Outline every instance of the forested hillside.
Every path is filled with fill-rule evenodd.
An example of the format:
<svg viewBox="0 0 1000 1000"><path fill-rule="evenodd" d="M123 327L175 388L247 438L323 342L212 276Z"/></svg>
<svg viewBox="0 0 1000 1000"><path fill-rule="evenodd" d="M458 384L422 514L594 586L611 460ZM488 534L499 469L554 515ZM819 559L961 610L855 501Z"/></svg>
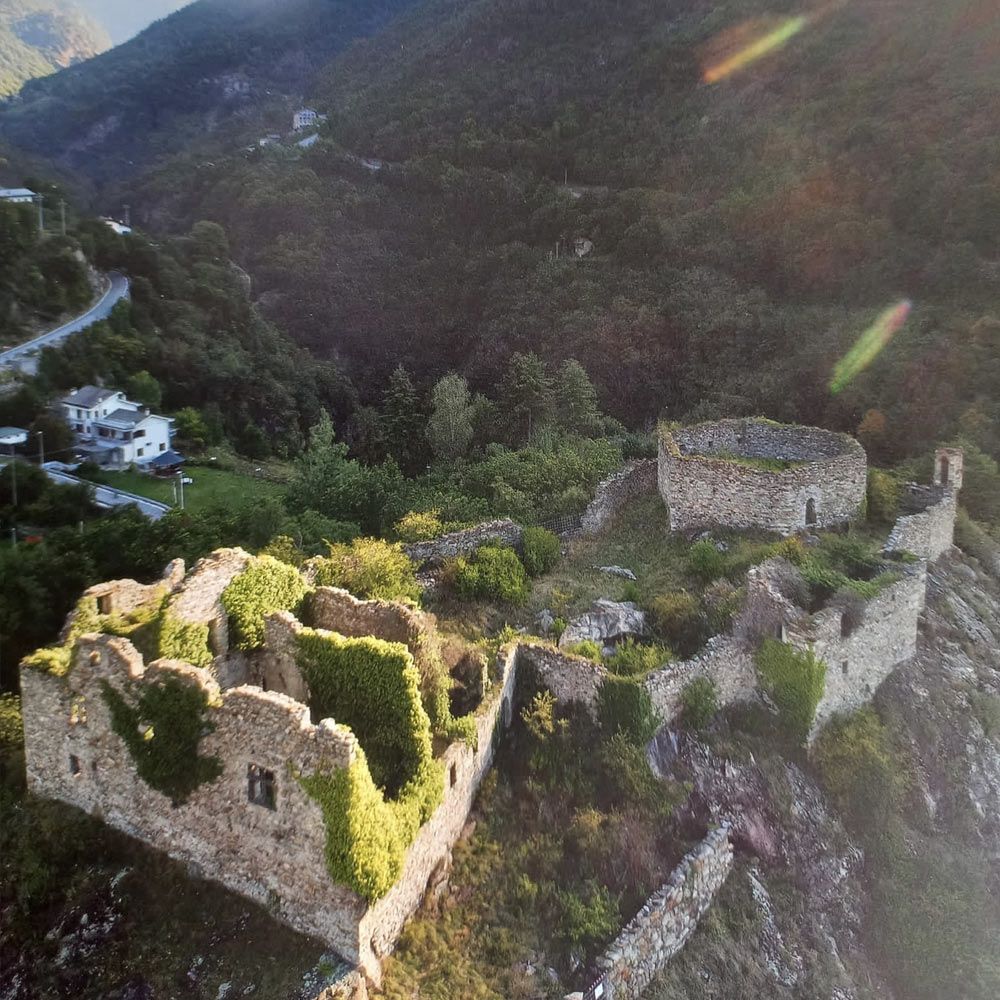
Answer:
<svg viewBox="0 0 1000 1000"><path fill-rule="evenodd" d="M116 45L126 41L145 28L152 22L167 16L187 4L191 0L142 0L141 4L133 0L79 0L80 4L107 30Z"/></svg>
<svg viewBox="0 0 1000 1000"><path fill-rule="evenodd" d="M20 102L3 112L1 129L11 142L98 182L144 168L167 155L185 151L229 127L246 129L250 121L290 127L290 115L315 73L351 40L376 29L410 0L200 0L175 16L157 23L140 36L87 65L26 87ZM44 113L46 128L38 128L38 117Z"/></svg>
<svg viewBox="0 0 1000 1000"><path fill-rule="evenodd" d="M156 227L206 216L225 224L270 316L315 352L346 357L363 394L401 361L425 379L458 366L482 389L495 382L510 351L535 349L552 361L575 355L596 379L607 407L633 425L650 420L662 409L679 418L757 412L855 430L870 411L868 445L879 458L897 458L961 430L997 453L996 213L1000 200L992 110L998 97L993 55L1000 44L1000 13L982 0L903 0L834 6L789 23L780 16L791 4L570 0L496 2L428 0L331 65L316 92L316 104L331 115L325 142L312 149L178 161L131 187L132 200ZM882 311L905 298L915 303L909 322L875 366L836 396L827 389L835 363ZM794 27L787 44L712 84L704 82L707 68L774 27ZM582 260L573 253L577 239L594 244Z"/></svg>
<svg viewBox="0 0 1000 1000"><path fill-rule="evenodd" d="M110 47L111 42L107 32L77 4L69 0L0 0L0 98L15 94L26 80L46 76L61 68L85 60Z"/></svg>

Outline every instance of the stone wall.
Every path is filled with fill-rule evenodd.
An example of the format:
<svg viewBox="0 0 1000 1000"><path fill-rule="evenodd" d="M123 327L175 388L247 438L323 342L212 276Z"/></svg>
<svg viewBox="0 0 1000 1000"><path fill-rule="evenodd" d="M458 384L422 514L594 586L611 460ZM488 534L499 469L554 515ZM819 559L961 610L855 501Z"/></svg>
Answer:
<svg viewBox="0 0 1000 1000"><path fill-rule="evenodd" d="M663 430L660 435L658 475L660 491L669 508L671 530L688 531L717 525L737 529L764 529L788 535L810 527L827 528L857 519L863 509L867 484L867 461L863 448L850 437L813 428L787 427L764 421L742 420L705 424L676 431ZM778 459L801 463L781 471L772 471L734 460L732 456L751 459Z"/></svg>
<svg viewBox="0 0 1000 1000"><path fill-rule="evenodd" d="M284 696L245 686L221 692L209 671L170 660L146 664L128 640L106 636L86 636L77 644L72 671L64 679L25 668L21 677L27 779L30 792L69 803L191 865L194 870L263 905L295 929L322 938L353 963L362 958L358 927L366 906L352 892L331 882L325 863L325 827L319 806L302 790L292 773L292 765L303 773L348 766L357 750L351 731L328 721L313 726L306 706ZM129 752L115 732L102 693L102 681L121 691L133 684L154 683L168 677L200 687L217 707L208 710L214 729L202 739L200 753L218 758L223 770L218 778L198 789L179 807L139 778ZM275 775L277 809L272 810L248 801L248 769L253 764Z"/></svg>
<svg viewBox="0 0 1000 1000"><path fill-rule="evenodd" d="M721 635L712 638L702 652L691 660L670 664L648 676L646 684L653 706L661 720L668 723L680 714L682 707L681 698L684 688L695 679L706 676L716 684L720 706L750 700L756 696L757 684L756 670L752 647L734 636Z"/></svg>
<svg viewBox="0 0 1000 1000"><path fill-rule="evenodd" d="M465 826L480 784L492 766L501 731L507 728L512 720L517 674L518 652L516 647L508 647L500 653L498 669L500 679L476 714L477 746L474 750L464 743L452 743L442 756L445 767L445 799L420 830L407 855L402 875L386 896L374 903L361 920L359 929L363 965L369 969L378 969L380 958L391 952L406 921L421 903L429 883L444 875L450 866L452 848Z"/></svg>
<svg viewBox="0 0 1000 1000"><path fill-rule="evenodd" d="M437 564L460 555L468 555L484 544L493 541L520 550L523 533L522 527L509 519L488 522L457 532L445 535L429 541L403 545L404 551L417 566Z"/></svg>
<svg viewBox="0 0 1000 1000"><path fill-rule="evenodd" d="M600 531L629 503L641 496L654 493L657 485L657 462L653 460L639 460L628 463L623 469L601 482L596 489L594 497L581 518L581 530L583 534L594 534Z"/></svg>
<svg viewBox="0 0 1000 1000"><path fill-rule="evenodd" d="M733 851L727 827L721 827L712 833L681 862L665 885L647 901L640 912L626 927L598 962L601 976L583 995L584 1000L639 1000L645 990L688 941L733 869Z"/></svg>
<svg viewBox="0 0 1000 1000"><path fill-rule="evenodd" d="M439 669L441 653L435 620L431 616L400 602L358 599L343 589L320 587L310 596L308 608L309 617L314 627L336 632L348 637L376 636L385 640L402 643L408 647L422 677L432 674Z"/></svg>
<svg viewBox="0 0 1000 1000"><path fill-rule="evenodd" d="M82 599L93 599L97 602L98 614L114 614L127 615L162 597L174 592L183 582L185 570L184 560L177 559L169 564L160 580L150 585L144 585L130 579L103 582L92 587L84 592ZM65 641L73 616L70 616L62 632L62 641Z"/></svg>
<svg viewBox="0 0 1000 1000"><path fill-rule="evenodd" d="M522 642L519 646L519 661L531 669L545 687L549 689L559 702L563 704L578 702L592 710L595 706L598 689L607 673L605 668L585 658L569 654L544 645Z"/></svg>
<svg viewBox="0 0 1000 1000"><path fill-rule="evenodd" d="M910 484L905 489L902 504L903 511L911 511L897 521L885 545L885 552L910 552L933 563L949 551L953 545L958 503L957 493L952 490L935 487L923 487Z"/></svg>

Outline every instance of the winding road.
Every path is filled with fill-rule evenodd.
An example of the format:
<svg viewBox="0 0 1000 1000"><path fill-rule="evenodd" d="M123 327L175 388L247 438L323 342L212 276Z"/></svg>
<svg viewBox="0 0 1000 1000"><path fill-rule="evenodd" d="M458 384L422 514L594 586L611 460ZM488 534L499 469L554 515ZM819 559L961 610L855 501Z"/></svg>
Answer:
<svg viewBox="0 0 1000 1000"><path fill-rule="evenodd" d="M97 303L85 313L73 320L53 330L39 336L27 342L0 353L0 365L23 365L34 359L42 348L56 345L65 339L108 317L116 305L130 295L130 283L128 278L119 272L110 272L107 276L111 285Z"/></svg>

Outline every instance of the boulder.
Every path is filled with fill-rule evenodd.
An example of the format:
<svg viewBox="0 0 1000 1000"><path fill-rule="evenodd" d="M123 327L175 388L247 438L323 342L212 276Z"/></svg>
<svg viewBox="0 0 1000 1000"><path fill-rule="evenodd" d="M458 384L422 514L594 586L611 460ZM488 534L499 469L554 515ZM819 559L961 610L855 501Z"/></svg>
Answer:
<svg viewBox="0 0 1000 1000"><path fill-rule="evenodd" d="M597 600L588 613L571 621L558 642L561 648L565 648L578 642L588 640L604 645L611 644L630 636L644 636L647 630L645 613L634 602L615 602L605 599Z"/></svg>

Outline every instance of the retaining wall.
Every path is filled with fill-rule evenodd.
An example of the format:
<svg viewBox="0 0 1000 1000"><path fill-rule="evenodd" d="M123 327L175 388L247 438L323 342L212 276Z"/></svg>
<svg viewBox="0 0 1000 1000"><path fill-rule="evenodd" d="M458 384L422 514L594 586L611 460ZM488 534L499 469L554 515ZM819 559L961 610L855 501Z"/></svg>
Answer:
<svg viewBox="0 0 1000 1000"><path fill-rule="evenodd" d="M403 550L417 566L441 563L447 559L462 555L468 555L487 542L496 541L504 545L520 550L522 542L523 530L521 526L508 519L487 522L459 532L451 533L429 541L403 545Z"/></svg>
<svg viewBox="0 0 1000 1000"><path fill-rule="evenodd" d="M600 531L629 503L639 497L655 492L657 484L657 462L653 460L638 460L629 463L621 470L601 482L596 489L594 498L588 506L581 519L581 533L594 534Z"/></svg>
<svg viewBox="0 0 1000 1000"><path fill-rule="evenodd" d="M597 963L602 975L583 995L584 1000L639 1000L645 990L688 941L733 869L733 850L726 826L713 832L681 862L665 885L652 896Z"/></svg>
<svg viewBox="0 0 1000 1000"><path fill-rule="evenodd" d="M954 535L958 504L958 497L955 490L921 486L907 485L902 508L914 511L899 518L894 527L885 546L885 552L897 552L908 551L932 563L948 552L954 544Z"/></svg>

